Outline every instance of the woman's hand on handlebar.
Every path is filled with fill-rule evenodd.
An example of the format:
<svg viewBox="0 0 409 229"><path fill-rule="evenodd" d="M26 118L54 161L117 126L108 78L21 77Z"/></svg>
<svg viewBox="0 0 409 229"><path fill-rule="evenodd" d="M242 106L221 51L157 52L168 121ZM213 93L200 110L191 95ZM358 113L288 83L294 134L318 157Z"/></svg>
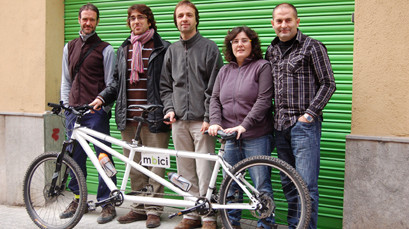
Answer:
<svg viewBox="0 0 409 229"><path fill-rule="evenodd" d="M226 129L223 131L227 134L230 134L234 132L237 132L237 136L236 139L239 139L241 134L242 133L246 132L246 129L242 126L240 125L238 126Z"/></svg>
<svg viewBox="0 0 409 229"><path fill-rule="evenodd" d="M215 125L211 125L208 129L208 134L211 136L215 136L217 135L217 131L219 130L223 130L223 129L220 125L214 124Z"/></svg>
<svg viewBox="0 0 409 229"><path fill-rule="evenodd" d="M169 125L175 122L176 121L175 116L175 114L172 110L171 112L168 112L164 117L164 119L168 119L170 120L169 122L165 121L163 122L168 125Z"/></svg>

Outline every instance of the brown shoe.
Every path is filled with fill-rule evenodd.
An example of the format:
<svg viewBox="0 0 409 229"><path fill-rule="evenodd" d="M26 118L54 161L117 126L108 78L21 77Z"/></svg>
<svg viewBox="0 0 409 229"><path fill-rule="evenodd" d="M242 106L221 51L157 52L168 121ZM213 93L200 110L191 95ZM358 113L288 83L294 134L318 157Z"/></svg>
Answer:
<svg viewBox="0 0 409 229"><path fill-rule="evenodd" d="M118 218L117 221L122 224L125 224L138 221L145 220L147 219L147 216L144 214L137 213L132 210L127 214Z"/></svg>
<svg viewBox="0 0 409 229"><path fill-rule="evenodd" d="M108 204L104 206L100 215L97 219L97 222L100 224L104 224L111 221L115 218L116 214L116 211L114 206L110 204Z"/></svg>
<svg viewBox="0 0 409 229"><path fill-rule="evenodd" d="M146 227L149 228L155 228L160 226L161 225L160 221L160 217L156 215L150 214L148 214L146 222Z"/></svg>
<svg viewBox="0 0 409 229"><path fill-rule="evenodd" d="M202 229L215 229L217 228L217 224L216 221L204 221L203 224Z"/></svg>
<svg viewBox="0 0 409 229"><path fill-rule="evenodd" d="M73 214L74 216L76 210L78 207L78 199L74 199L68 206L59 216L60 219L64 219L73 217Z"/></svg>
<svg viewBox="0 0 409 229"><path fill-rule="evenodd" d="M196 228L201 226L201 220L199 219L200 220L196 220L188 219L184 218L174 229L191 229Z"/></svg>

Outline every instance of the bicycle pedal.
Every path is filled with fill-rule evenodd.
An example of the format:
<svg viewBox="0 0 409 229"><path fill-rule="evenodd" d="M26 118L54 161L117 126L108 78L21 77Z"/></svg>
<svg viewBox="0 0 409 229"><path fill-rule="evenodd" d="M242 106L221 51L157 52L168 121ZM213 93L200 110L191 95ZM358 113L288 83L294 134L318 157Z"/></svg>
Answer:
<svg viewBox="0 0 409 229"><path fill-rule="evenodd" d="M190 213L194 211L199 207L201 206L195 206L190 208L177 212L172 214L167 217L170 219L176 216L180 216L185 214Z"/></svg>
<svg viewBox="0 0 409 229"><path fill-rule="evenodd" d="M94 202L91 200L92 201L88 201L87 206L88 204L88 210L89 212L94 211L96 210L96 206Z"/></svg>

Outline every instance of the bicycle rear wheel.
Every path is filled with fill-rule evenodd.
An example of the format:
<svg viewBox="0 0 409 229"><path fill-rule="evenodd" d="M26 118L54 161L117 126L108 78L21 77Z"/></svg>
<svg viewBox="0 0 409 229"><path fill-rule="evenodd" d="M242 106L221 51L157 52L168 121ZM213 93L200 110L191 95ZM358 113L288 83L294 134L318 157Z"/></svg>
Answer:
<svg viewBox="0 0 409 229"><path fill-rule="evenodd" d="M64 156L61 169L58 174L54 174L55 170L58 153L52 152L50 153L45 153L37 157L30 165L25 175L23 190L23 196L27 211L30 217L37 226L41 228L73 228L81 219L87 207L87 192L86 181L82 172L77 163L70 156ZM74 175L78 182L80 196L77 209L72 218L60 219L59 216L74 199L74 194L66 186L68 183L66 179L70 173ZM52 178L59 175L55 187L56 190L52 193L49 192L51 186Z"/></svg>
<svg viewBox="0 0 409 229"><path fill-rule="evenodd" d="M250 175L249 170L262 166L271 170L271 183L273 191L269 194L264 191L258 195L248 189L261 204L256 210L241 210L241 217L239 207L233 210L221 209L220 212L222 222L225 228L231 228L238 225L242 228L256 228L258 223L262 223L273 228L279 225L284 225L290 228L307 228L309 223L311 212L311 203L308 190L306 184L296 170L288 164L280 159L268 156L254 156L241 161L234 166L231 171L236 178L243 177L249 184L253 185ZM250 198L243 192L235 192L234 194L230 191L235 182L230 176L225 176L220 188L219 197L219 203L228 205L233 204L243 203L243 206L248 206L251 202ZM286 178L288 182L284 185L280 178ZM288 194L292 195L297 197L287 200ZM295 217L289 217L289 215L295 215Z"/></svg>

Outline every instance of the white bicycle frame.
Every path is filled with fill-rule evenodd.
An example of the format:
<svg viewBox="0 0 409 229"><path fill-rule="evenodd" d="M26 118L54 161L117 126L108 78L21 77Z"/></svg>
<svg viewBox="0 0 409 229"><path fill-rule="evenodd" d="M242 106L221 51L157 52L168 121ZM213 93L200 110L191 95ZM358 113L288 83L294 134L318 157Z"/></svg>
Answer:
<svg viewBox="0 0 409 229"><path fill-rule="evenodd" d="M91 148L88 141L99 147L108 153L124 162L126 166L125 172L120 190L126 200L142 204L146 204L162 206L183 207L187 208L196 206L198 198L180 189L170 182L152 172L141 165L133 161L135 152L148 153L152 153L160 155L167 155L179 157L198 159L202 159L215 162L205 199L210 201L212 192L215 188L216 181L220 167L224 170L226 176L230 176L251 199L251 204L245 203L239 203L224 205L212 203L212 209L242 209L255 210L259 203L254 197L248 189L255 193L260 194L254 187L245 180L234 176L230 171L231 166L223 160L222 155L223 152L219 152L219 155L201 154L191 152L151 147L139 146L135 144L130 144L126 142L88 128L80 126L80 124L76 123L73 130L71 138L77 140L88 156L102 178L111 191L118 190L117 186L114 183L106 174L99 162L95 154ZM143 196L126 195L125 191L131 167L137 170L178 194L184 197L184 200L166 198ZM129 157L126 157L97 139L103 140L127 149L130 151Z"/></svg>

